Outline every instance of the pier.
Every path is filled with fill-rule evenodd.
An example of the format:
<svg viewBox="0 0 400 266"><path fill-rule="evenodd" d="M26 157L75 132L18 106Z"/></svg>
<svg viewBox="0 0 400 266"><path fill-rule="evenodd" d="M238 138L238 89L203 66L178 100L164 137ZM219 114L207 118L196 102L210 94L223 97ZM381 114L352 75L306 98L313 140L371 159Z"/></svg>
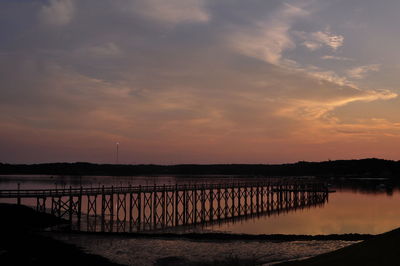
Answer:
<svg viewBox="0 0 400 266"><path fill-rule="evenodd" d="M288 182L267 182L226 183L220 184L195 184L171 185L102 187L90 188L86 187L57 189L0 190L0 198L15 199L18 205L27 200L34 204L37 211L50 213L58 217L63 218L82 229L82 224L85 224L85 230L107 232L118 231L133 232L162 230L182 226L188 226L205 225L251 218L255 216L270 215L323 204L327 201L329 192L326 186L320 183Z"/></svg>

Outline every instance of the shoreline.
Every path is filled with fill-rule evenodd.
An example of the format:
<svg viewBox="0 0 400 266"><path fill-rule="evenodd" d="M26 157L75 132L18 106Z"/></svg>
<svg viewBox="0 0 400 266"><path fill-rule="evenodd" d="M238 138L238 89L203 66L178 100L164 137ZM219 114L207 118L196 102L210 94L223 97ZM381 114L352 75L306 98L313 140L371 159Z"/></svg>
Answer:
<svg viewBox="0 0 400 266"><path fill-rule="evenodd" d="M44 233L55 234L66 234L87 236L118 237L128 239L156 239L175 240L173 239L182 240L217 241L235 241L239 240L244 241L271 241L278 242L301 241L315 241L313 240L324 241L338 240L347 241L359 241L371 239L377 236L372 234L339 234L317 235L308 235L286 234L244 234L222 233L137 233L115 232L89 232L72 230L70 231L65 231L59 230L61 231L42 232Z"/></svg>
<svg viewBox="0 0 400 266"><path fill-rule="evenodd" d="M400 161L396 161L373 158L366 158L364 159L356 159L312 162L302 161L290 163L272 164L231 164L227 163L223 164L179 164L173 165L151 164L103 164L83 162L69 162L30 164L14 164L0 163L0 175L6 175L11 174L28 175L35 174L89 176L97 175L122 176L153 175L190 175L194 174L203 175L243 175L279 177L292 176L312 176L329 178L332 177L342 177L393 178L397 179L400 173Z"/></svg>

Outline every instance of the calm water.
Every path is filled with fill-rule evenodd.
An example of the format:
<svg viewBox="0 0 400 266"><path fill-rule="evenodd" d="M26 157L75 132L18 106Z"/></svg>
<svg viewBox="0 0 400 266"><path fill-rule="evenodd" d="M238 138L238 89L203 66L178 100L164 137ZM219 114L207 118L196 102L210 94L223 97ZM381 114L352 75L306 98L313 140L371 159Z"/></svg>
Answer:
<svg viewBox="0 0 400 266"><path fill-rule="evenodd" d="M337 193L330 193L328 202L321 206L308 208L275 215L255 217L237 222L225 222L215 225L195 228L199 231L219 231L235 233L260 234L328 234L357 233L365 233L378 234L396 228L400 226L400 210L398 206L400 195L398 186L387 180L368 180L362 180L330 181L332 187ZM228 182L248 181L248 178L229 176L220 177L215 176L203 178L193 176L185 177L174 177L170 176L156 177L83 177L57 176L0 176L0 189L16 189L19 182L22 189L41 188L50 188L77 187L82 186L87 187L104 186L135 185L206 183L205 182L221 183ZM24 200L24 204L35 205L34 201Z"/></svg>

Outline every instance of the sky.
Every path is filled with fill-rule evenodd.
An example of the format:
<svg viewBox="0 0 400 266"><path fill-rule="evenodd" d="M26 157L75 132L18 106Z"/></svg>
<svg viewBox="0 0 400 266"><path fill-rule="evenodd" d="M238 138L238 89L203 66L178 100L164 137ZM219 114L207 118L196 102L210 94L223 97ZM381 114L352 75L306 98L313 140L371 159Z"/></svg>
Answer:
<svg viewBox="0 0 400 266"><path fill-rule="evenodd" d="M0 163L77 162L116 163L116 143L119 143L119 163L129 164L232 163L282 163L375 157L400 161L400 100L399 96L400 46L400 0L375 1L369 0L247 0L1 0L0 6Z"/></svg>

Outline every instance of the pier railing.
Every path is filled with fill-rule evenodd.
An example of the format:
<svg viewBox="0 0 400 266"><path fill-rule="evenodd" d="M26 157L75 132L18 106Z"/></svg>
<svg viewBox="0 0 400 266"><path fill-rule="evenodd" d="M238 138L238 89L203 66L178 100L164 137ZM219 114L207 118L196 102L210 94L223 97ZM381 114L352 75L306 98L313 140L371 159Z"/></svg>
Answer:
<svg viewBox="0 0 400 266"><path fill-rule="evenodd" d="M128 193L151 192L173 191L180 190L178 191L205 189L207 190L212 189L219 189L227 187L232 188L246 187L275 186L279 189L284 189L288 187L290 183L255 182L234 182L230 183L216 184L212 183L192 184L160 185L117 186L85 187L72 187L48 189L12 189L0 190L0 198L25 198L70 196L86 195L117 194ZM319 183L304 183L306 184L298 183L295 187L302 190L318 190L322 191L327 189L326 185Z"/></svg>

